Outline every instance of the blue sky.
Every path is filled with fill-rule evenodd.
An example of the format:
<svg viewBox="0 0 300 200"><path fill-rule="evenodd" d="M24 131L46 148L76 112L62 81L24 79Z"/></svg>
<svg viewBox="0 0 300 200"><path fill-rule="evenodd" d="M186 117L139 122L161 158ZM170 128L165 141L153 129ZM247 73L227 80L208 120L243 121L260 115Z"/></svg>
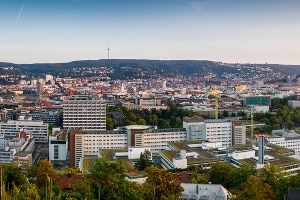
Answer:
<svg viewBox="0 0 300 200"><path fill-rule="evenodd" d="M110 58L121 59L165 59L208 60L226 62L300 64L300 1L294 0L0 0L0 61L17 63L58 62L65 62L84 59L107 59L107 49L109 43L110 51Z"/></svg>

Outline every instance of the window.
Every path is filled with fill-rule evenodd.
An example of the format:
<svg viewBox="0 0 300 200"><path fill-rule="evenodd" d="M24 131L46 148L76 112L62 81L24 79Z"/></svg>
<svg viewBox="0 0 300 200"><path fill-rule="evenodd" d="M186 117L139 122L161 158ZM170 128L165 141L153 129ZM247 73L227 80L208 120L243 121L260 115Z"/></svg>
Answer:
<svg viewBox="0 0 300 200"><path fill-rule="evenodd" d="M59 158L58 153L59 148L58 145L54 145L54 159L57 160Z"/></svg>

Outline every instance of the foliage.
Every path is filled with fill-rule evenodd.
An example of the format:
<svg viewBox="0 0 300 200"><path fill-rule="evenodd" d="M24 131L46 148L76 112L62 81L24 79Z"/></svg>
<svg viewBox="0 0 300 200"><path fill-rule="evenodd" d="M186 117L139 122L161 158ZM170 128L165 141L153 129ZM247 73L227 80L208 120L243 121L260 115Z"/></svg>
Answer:
<svg viewBox="0 0 300 200"><path fill-rule="evenodd" d="M270 185L269 185L258 178L254 176L251 175L247 181L242 184L241 189L237 194L235 198L233 199L240 200L256 200L260 199L269 200L273 200L277 197L276 196Z"/></svg>
<svg viewBox="0 0 300 200"><path fill-rule="evenodd" d="M3 169L3 182L6 187L8 191L13 189L14 185L18 187L22 185L26 182L25 175L22 170L23 169L19 168L16 164L4 164L2 165Z"/></svg>
<svg viewBox="0 0 300 200"><path fill-rule="evenodd" d="M239 168L234 169L232 173L231 172L230 181L231 179L230 188L236 189L239 189L242 184L248 180L250 176L255 176L256 174L256 169L252 166L247 165L243 165Z"/></svg>
<svg viewBox="0 0 300 200"><path fill-rule="evenodd" d="M231 175L234 170L233 166L229 165L231 164L220 162L216 163L214 163L211 168L209 172L210 174L210 181L214 184L220 184L226 188L229 188L230 184L230 179Z"/></svg>
<svg viewBox="0 0 300 200"><path fill-rule="evenodd" d="M74 168L68 167L64 169L63 174L81 174L81 172L79 168Z"/></svg>
<svg viewBox="0 0 300 200"><path fill-rule="evenodd" d="M270 164L266 164L264 167L258 170L258 177L265 183L269 184L276 195L277 199L284 199L285 194L287 194L288 190L288 178L285 176L288 175L281 170L281 169L276 166Z"/></svg>
<svg viewBox="0 0 300 200"><path fill-rule="evenodd" d="M205 174L201 174L196 171L194 171L191 176L190 178L190 182L193 183L203 184L207 184L209 183L207 177L206 178Z"/></svg>
<svg viewBox="0 0 300 200"><path fill-rule="evenodd" d="M88 179L91 184L91 190L98 199L100 194L101 199L138 199L138 190L139 186L135 183L125 180L126 173L125 166L124 162L120 161L112 162L108 162L102 159L98 159L95 163L94 167L87 176Z"/></svg>
<svg viewBox="0 0 300 200"><path fill-rule="evenodd" d="M26 175L30 183L35 183L37 171L37 167L36 165L32 165L28 167L26 171Z"/></svg>
<svg viewBox="0 0 300 200"><path fill-rule="evenodd" d="M143 153L140 154L140 158L135 165L135 168L142 171L146 168L150 166L151 166L151 153L150 151L146 149Z"/></svg>
<svg viewBox="0 0 300 200"><path fill-rule="evenodd" d="M111 116L108 115L106 118L106 129L109 130L113 130L114 126L115 125L113 120Z"/></svg>
<svg viewBox="0 0 300 200"><path fill-rule="evenodd" d="M46 185L48 180L49 179L53 181L54 181L57 175L57 173L53 168L53 164L47 160L46 159L42 159L44 160L41 160L37 169L36 178L36 183L38 186L43 188L47 186Z"/></svg>
<svg viewBox="0 0 300 200"><path fill-rule="evenodd" d="M146 181L143 185L142 194L143 199L148 200L152 199L161 200L172 200L179 199L179 197L183 191L183 189L180 185L180 184L173 176L171 172L167 172L166 170L157 168L158 167L150 166L152 167L148 167L145 171L148 177Z"/></svg>
<svg viewBox="0 0 300 200"><path fill-rule="evenodd" d="M125 107L121 106L117 106L113 107L113 106L108 107L107 112L111 112L115 111L117 112L121 112L127 117L124 123L119 126L132 125L147 125L158 126L159 129L170 128L182 128L182 123L183 117L188 116L198 116L199 114L193 111L184 110L184 109L176 107L173 102L168 102L169 108L165 110L161 109L159 110L153 109L150 111L146 109L138 110L130 110L130 111ZM107 123L107 129L109 129L113 126L111 121L109 117Z"/></svg>

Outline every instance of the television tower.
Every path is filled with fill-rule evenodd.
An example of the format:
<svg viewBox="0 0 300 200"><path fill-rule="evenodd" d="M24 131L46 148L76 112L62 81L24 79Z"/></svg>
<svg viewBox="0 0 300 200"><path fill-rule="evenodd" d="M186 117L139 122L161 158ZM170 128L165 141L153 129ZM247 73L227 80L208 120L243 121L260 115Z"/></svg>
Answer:
<svg viewBox="0 0 300 200"><path fill-rule="evenodd" d="M108 52L108 61L109 59L109 50L110 52L109 43L108 46L108 50L107 48Z"/></svg>

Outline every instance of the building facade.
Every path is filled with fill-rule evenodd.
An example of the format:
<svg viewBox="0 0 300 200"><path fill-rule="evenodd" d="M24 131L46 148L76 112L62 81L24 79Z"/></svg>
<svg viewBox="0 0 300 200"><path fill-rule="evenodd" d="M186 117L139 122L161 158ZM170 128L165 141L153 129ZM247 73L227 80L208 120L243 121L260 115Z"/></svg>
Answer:
<svg viewBox="0 0 300 200"><path fill-rule="evenodd" d="M63 102L63 125L64 129L72 129L93 130L106 130L106 104L105 100L92 98L91 96L71 96L66 98Z"/></svg>
<svg viewBox="0 0 300 200"><path fill-rule="evenodd" d="M22 120L9 120L6 122L1 122L0 125L0 133L5 136L16 136L21 130L25 130L32 133L33 138L35 139L35 143L48 143L48 124L47 124L42 121Z"/></svg>

